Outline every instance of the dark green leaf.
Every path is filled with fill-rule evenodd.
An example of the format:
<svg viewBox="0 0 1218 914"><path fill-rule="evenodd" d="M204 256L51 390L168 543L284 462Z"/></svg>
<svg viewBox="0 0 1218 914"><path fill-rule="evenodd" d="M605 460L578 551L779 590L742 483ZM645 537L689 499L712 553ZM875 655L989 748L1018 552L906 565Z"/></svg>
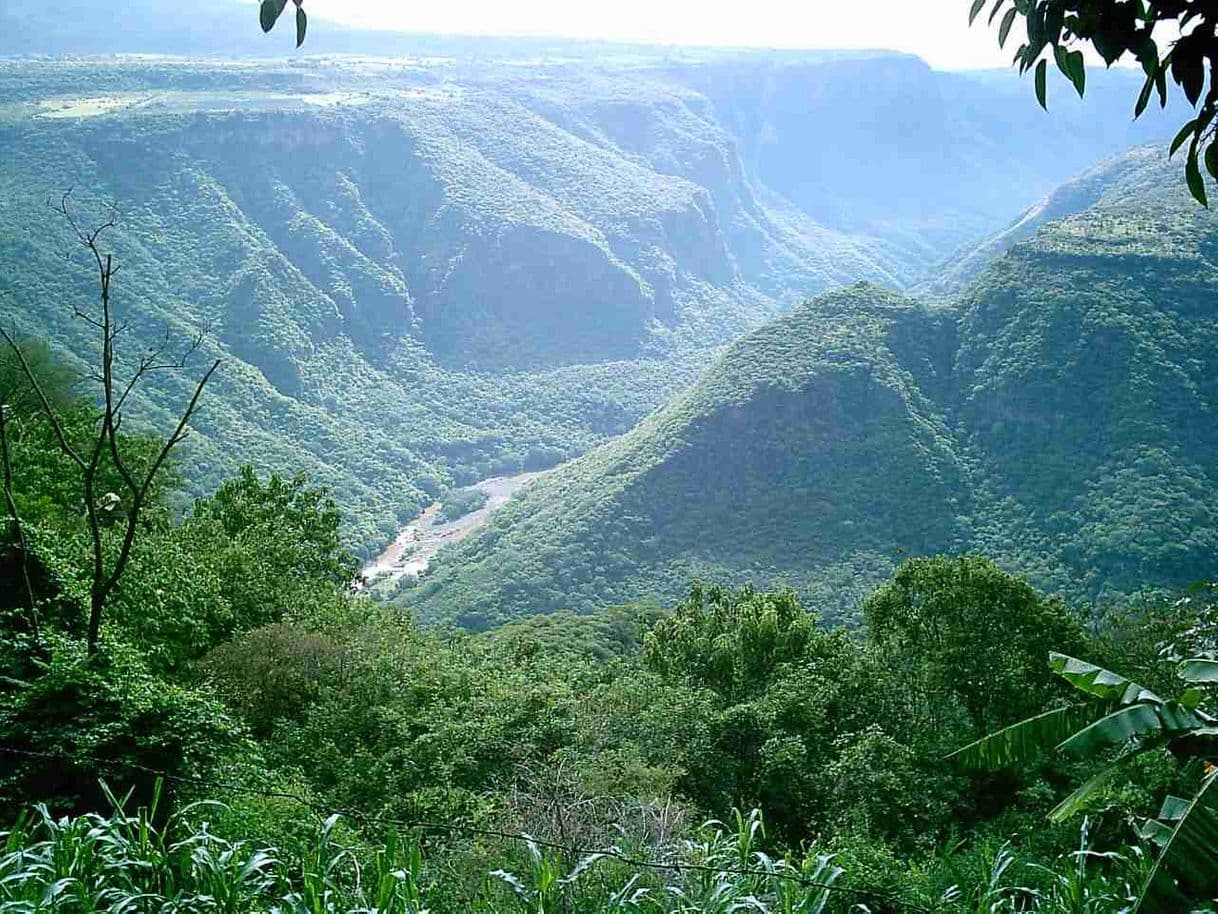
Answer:
<svg viewBox="0 0 1218 914"><path fill-rule="evenodd" d="M1047 110L1046 88L1047 74L1047 61L1042 59L1037 65L1034 78L1035 80L1035 92L1037 100L1043 109Z"/></svg>
<svg viewBox="0 0 1218 914"><path fill-rule="evenodd" d="M1095 717L1090 708L1075 705L1058 708L1009 726L972 743L949 755L947 759L964 770L995 770L1017 763L1033 760L1060 743Z"/></svg>
<svg viewBox="0 0 1218 914"><path fill-rule="evenodd" d="M1218 788L1214 788L1215 778L1212 774L1205 781L1196 795L1181 813L1148 877L1132 914L1166 914L1192 908L1182 905L1182 893L1196 899L1210 898L1218 894Z"/></svg>
<svg viewBox="0 0 1218 914"><path fill-rule="evenodd" d="M1049 814L1049 819L1054 822L1061 822L1082 810L1088 801L1111 783L1124 767L1121 763L1114 763L1090 778L1055 807ZM1131 753L1123 757L1121 761L1126 761L1137 756Z"/></svg>
<svg viewBox="0 0 1218 914"><path fill-rule="evenodd" d="M1052 671L1070 683L1074 688L1101 699L1127 704L1135 702L1163 702L1157 695L1139 684L1106 669L1064 654L1053 652L1050 656L1049 664Z"/></svg>
<svg viewBox="0 0 1218 914"><path fill-rule="evenodd" d="M1140 117L1148 105L1155 83L1154 74L1147 76L1135 105L1135 118Z"/></svg>
<svg viewBox="0 0 1218 914"><path fill-rule="evenodd" d="M1064 45L1056 44L1054 48L1055 63L1062 74L1068 78L1080 96L1084 96L1085 86L1085 69L1082 52L1076 51L1070 52Z"/></svg>
<svg viewBox="0 0 1218 914"><path fill-rule="evenodd" d="M974 23L974 21L984 6L986 0L974 0L969 11L968 21L970 26Z"/></svg>
<svg viewBox="0 0 1218 914"><path fill-rule="evenodd" d="M1207 170L1212 177L1218 180L1218 145L1212 140L1206 148L1204 159Z"/></svg>
<svg viewBox="0 0 1218 914"><path fill-rule="evenodd" d="M1174 155L1177 150L1181 147L1186 140L1196 132L1197 123L1196 119L1191 119L1182 127L1172 142L1169 149L1169 156Z"/></svg>
<svg viewBox="0 0 1218 914"><path fill-rule="evenodd" d="M1063 45L1057 44L1053 46L1054 61L1057 67L1062 74L1069 77L1068 51Z"/></svg>
<svg viewBox="0 0 1218 914"><path fill-rule="evenodd" d="M259 11L260 23L261 27L264 32L269 32L274 26L286 6L287 0L262 0Z"/></svg>
<svg viewBox="0 0 1218 914"><path fill-rule="evenodd" d="M1195 105L1200 97L1204 84L1204 65L1198 49L1192 42L1185 44L1186 39L1178 43L1172 54L1171 72L1174 80L1181 86L1190 103Z"/></svg>
<svg viewBox="0 0 1218 914"><path fill-rule="evenodd" d="M302 46L306 37L307 25L307 16L302 6L298 6L296 12L296 44L297 48Z"/></svg>
<svg viewBox="0 0 1218 914"><path fill-rule="evenodd" d="M1208 207L1208 203L1204 180L1199 166L1197 153L1195 147L1190 152L1186 165L1186 179L1189 190L1194 199L1203 206Z"/></svg>
<svg viewBox="0 0 1218 914"><path fill-rule="evenodd" d="M1068 57L1069 77L1080 97L1084 97L1086 84L1086 73L1084 57L1082 51L1071 51Z"/></svg>
<svg viewBox="0 0 1218 914"><path fill-rule="evenodd" d="M999 29L999 41L1000 47L1004 46L1017 13L1017 9L1011 8L1004 16Z"/></svg>
<svg viewBox="0 0 1218 914"><path fill-rule="evenodd" d="M1063 741L1057 748L1070 755L1085 756L1109 748L1122 746L1134 739L1144 740L1149 737L1168 737L1186 733L1202 725L1201 719L1189 709L1175 702L1161 703L1141 703L1125 706L1096 721Z"/></svg>

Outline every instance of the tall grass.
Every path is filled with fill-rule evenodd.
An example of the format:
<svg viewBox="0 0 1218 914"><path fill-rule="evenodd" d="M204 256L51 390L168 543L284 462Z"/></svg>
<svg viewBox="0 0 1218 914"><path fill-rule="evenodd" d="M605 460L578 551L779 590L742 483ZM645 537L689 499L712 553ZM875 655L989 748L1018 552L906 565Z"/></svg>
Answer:
<svg viewBox="0 0 1218 914"><path fill-rule="evenodd" d="M764 829L759 814L737 815L731 824L711 820L662 860L642 869L605 852L571 858L534 840L504 848L504 865L474 879L475 892L459 898L452 885L472 883L459 858L448 855L429 862L417 836L392 834L375 846L339 837L357 834L341 829L337 816L320 823L305 846L288 853L245 839L220 836L209 823L223 817L221 803L197 803L162 816L154 804L130 814L115 797L113 814L57 817L40 805L3 835L0 863L0 912L18 914L41 912L137 914L423 914L525 912L532 914L737 914L822 914L911 910L997 914L1023 911L1044 914L1102 914L1127 907L1145 863L1136 853L1121 855L1090 850L1085 828L1078 849L1055 866L1023 862L1005 845L983 859L971 885L954 884L933 901L914 905L846 888L843 869L829 856L810 854L797 860L772 856L763 849Z"/></svg>

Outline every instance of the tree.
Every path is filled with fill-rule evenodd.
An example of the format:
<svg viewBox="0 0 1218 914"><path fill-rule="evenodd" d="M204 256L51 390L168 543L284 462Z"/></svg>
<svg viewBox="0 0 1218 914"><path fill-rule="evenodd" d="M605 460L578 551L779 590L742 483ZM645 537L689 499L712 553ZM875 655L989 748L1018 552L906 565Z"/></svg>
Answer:
<svg viewBox="0 0 1218 914"><path fill-rule="evenodd" d="M37 340L22 340L19 344L0 351L0 477L2 481L3 503L8 519L8 538L15 548L15 556L0 558L0 567L12 566L24 595L28 625L35 635L38 630L38 614L34 580L36 573L31 567L30 549L17 505L14 486L10 423L21 423L35 417L40 408L36 390L41 390L43 396L56 410L65 410L73 405L72 379L69 373L55 361L45 343Z"/></svg>
<svg viewBox="0 0 1218 914"><path fill-rule="evenodd" d="M1047 106L1047 75L1050 58L1082 97L1086 87L1085 49L1092 49L1109 66L1129 57L1141 65L1146 78L1134 106L1134 117L1141 116L1156 95L1161 108L1168 104L1169 78L1197 112L1183 125L1170 146L1171 155L1188 142L1185 172L1190 193L1203 205L1208 205L1201 163L1213 178L1218 179L1218 145L1214 144L1218 123L1218 80L1214 77L1218 58L1218 8L1209 0L992 0L987 19L992 26L997 20L999 45L1005 46L1016 19L1023 19L1027 35L1013 56L1021 74L1033 70L1036 97L1042 106ZM971 24L985 9L991 0L973 0L968 17Z"/></svg>
<svg viewBox="0 0 1218 914"><path fill-rule="evenodd" d="M903 681L904 690L923 719L940 725L953 703L963 704L976 726L988 729L1042 708L1053 686L1042 660L1052 646L1078 645L1081 638L1081 626L1060 600L1045 599L1023 580L1008 575L989 560L976 556L910 559L866 601L863 611L870 639L885 664Z"/></svg>
<svg viewBox="0 0 1218 914"><path fill-rule="evenodd" d="M1109 763L1053 809L1049 818L1058 822L1079 812L1138 757L1151 752L1169 751L1184 763L1184 781L1193 785L1191 797L1167 796L1158 817L1146 821L1139 832L1159 853L1139 892L1132 914L1192 910L1187 901L1206 902L1218 894L1218 770L1209 762L1218 747L1218 720L1205 709L1206 689L1218 681L1218 660L1200 656L1180 662L1177 675L1189 685L1176 699L1164 699L1143 686L1108 670L1061 653L1050 653L1050 669L1087 697L1087 701L1064 705L1009 726L956 751L948 759L967 770L993 770L1032 760L1049 749L1068 756L1107 759Z"/></svg>
<svg viewBox="0 0 1218 914"><path fill-rule="evenodd" d="M0 348L0 404L3 404L9 419L20 419L38 414L41 408L33 385L29 380L22 362L32 371L38 386L51 404L57 409L66 409L74 404L74 379L70 371L57 361L46 343L36 339L19 340L16 348Z"/></svg>
<svg viewBox="0 0 1218 914"><path fill-rule="evenodd" d="M256 551L262 564L279 575L317 584L325 583L342 587L352 582L359 565L341 541L341 513L326 489L309 486L305 474L298 474L288 481L273 473L264 483L249 465L242 467L238 476L223 483L212 497L195 501L193 520L207 519L217 523L230 540L246 544L247 548Z"/></svg>
<svg viewBox="0 0 1218 914"><path fill-rule="evenodd" d="M118 223L114 213L94 229L82 229L73 214L68 194L63 195L57 208L71 229L78 244L87 251L99 283L99 307L95 313L77 308L74 314L96 330L100 338L100 362L90 378L98 385L100 411L84 437L71 434L62 408L57 406L25 349L2 327L0 332L29 387L41 415L50 425L57 448L69 461L80 489L89 532L91 565L90 600L87 628L88 654L97 653L103 614L129 563L142 515L155 491L154 487L173 450L184 440L203 391L221 362L216 359L199 379L172 432L150 456L132 452L127 438L120 434L126 405L142 380L153 372L181 370L202 341L196 336L181 356L168 358L169 337L140 357L124 382L116 376L116 340L125 327L114 315L111 299L111 284L116 271L110 254L102 251L103 234ZM0 406L0 461L4 469L5 506L18 541L25 548L23 526L12 495L12 473L5 411ZM99 487L107 461L118 474L117 490ZM117 517L117 544L111 544L110 516ZM32 627L38 625L27 578Z"/></svg>
<svg viewBox="0 0 1218 914"><path fill-rule="evenodd" d="M645 638L644 656L649 667L662 675L686 679L714 689L727 698L734 699L762 690L779 666L801 660L816 631L816 617L803 609L793 591L760 592L748 586L734 592L730 588L694 586L688 599L679 604L671 616L660 621Z"/></svg>

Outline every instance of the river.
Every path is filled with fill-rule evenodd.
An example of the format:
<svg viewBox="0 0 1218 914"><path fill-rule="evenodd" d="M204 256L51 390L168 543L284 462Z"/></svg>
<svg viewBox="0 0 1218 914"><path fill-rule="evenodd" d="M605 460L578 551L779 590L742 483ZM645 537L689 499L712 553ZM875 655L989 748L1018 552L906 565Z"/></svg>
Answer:
<svg viewBox="0 0 1218 914"><path fill-rule="evenodd" d="M505 504L520 490L534 480L549 474L556 468L485 479L469 487L485 493L488 499L482 507L450 522L439 521L442 502L433 503L402 529L392 543L378 556L362 569L362 577L369 582L397 581L404 576L417 576L427 569L431 561L441 548L457 543L485 524L492 513Z"/></svg>

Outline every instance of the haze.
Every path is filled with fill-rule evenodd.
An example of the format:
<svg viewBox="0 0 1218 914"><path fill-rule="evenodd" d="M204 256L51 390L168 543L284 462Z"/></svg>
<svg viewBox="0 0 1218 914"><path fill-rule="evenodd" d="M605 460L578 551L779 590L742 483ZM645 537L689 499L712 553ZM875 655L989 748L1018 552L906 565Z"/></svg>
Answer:
<svg viewBox="0 0 1218 914"><path fill-rule="evenodd" d="M903 0L878 0L851 6L819 0L793 4L790 0L759 0L746 4L711 4L681 0L659 3L642 0L622 0L613 4L573 4L556 0L528 0L512 3L471 0L442 4L401 3L397 0L371 0L353 5L348 0L307 0L309 14L360 27L427 32L508 35L538 35L669 44L801 48L885 48L917 54L937 68L964 69L1007 66L1011 56L998 48L995 33L981 24L969 29L965 0L930 0L916 4Z"/></svg>

